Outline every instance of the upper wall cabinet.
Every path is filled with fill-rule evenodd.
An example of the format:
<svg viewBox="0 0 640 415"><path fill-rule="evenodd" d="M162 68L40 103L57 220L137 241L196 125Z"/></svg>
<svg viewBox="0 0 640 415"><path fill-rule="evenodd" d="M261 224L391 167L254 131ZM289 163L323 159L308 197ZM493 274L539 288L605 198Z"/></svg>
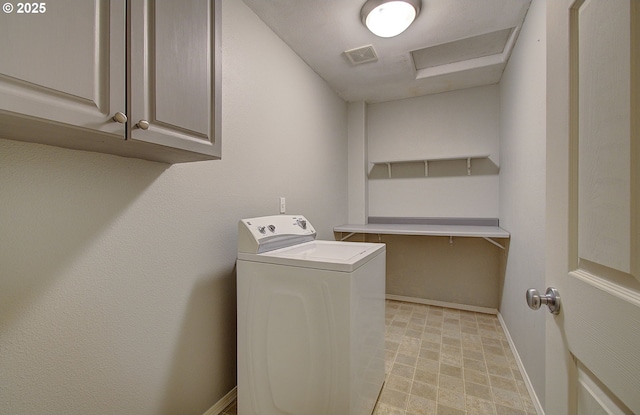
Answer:
<svg viewBox="0 0 640 415"><path fill-rule="evenodd" d="M0 137L172 163L217 159L221 156L221 117L220 0L191 0L178 2L170 0L111 0L59 0L47 3L35 13L19 13L19 9L0 15Z"/></svg>

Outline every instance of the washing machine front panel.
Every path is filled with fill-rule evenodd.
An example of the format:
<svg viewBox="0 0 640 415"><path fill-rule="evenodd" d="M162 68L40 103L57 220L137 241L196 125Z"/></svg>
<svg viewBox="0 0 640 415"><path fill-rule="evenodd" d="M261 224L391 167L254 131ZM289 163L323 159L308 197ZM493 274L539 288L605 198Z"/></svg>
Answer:
<svg viewBox="0 0 640 415"><path fill-rule="evenodd" d="M243 261L238 261L238 293L245 293L238 298L238 346L239 350L238 357L238 411L243 414L349 414L349 394L344 393L349 390L349 356L343 352L348 346L349 319L341 316L349 316L349 279L338 273L320 270L305 270L304 274L294 267Z"/></svg>

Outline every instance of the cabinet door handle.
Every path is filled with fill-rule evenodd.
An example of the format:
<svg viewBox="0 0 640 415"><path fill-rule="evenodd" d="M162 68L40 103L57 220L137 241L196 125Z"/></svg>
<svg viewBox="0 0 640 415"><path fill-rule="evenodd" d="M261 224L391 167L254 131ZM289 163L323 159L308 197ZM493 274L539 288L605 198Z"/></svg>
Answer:
<svg viewBox="0 0 640 415"><path fill-rule="evenodd" d="M128 118L127 117L124 113L120 112L116 112L114 116L111 118L115 121L122 124L126 123Z"/></svg>
<svg viewBox="0 0 640 415"><path fill-rule="evenodd" d="M140 120L137 124L137 127L143 130L147 130L148 129L150 125L148 121L144 120Z"/></svg>

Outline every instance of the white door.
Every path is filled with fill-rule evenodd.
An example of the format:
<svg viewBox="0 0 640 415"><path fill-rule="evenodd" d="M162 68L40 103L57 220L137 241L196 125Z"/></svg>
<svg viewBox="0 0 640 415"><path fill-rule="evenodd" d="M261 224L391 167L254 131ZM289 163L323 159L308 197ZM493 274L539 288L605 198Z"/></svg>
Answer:
<svg viewBox="0 0 640 415"><path fill-rule="evenodd" d="M560 315L547 314L546 345L546 414L640 413L640 33L640 0L549 0L547 4L547 97L547 283L559 290L562 302Z"/></svg>

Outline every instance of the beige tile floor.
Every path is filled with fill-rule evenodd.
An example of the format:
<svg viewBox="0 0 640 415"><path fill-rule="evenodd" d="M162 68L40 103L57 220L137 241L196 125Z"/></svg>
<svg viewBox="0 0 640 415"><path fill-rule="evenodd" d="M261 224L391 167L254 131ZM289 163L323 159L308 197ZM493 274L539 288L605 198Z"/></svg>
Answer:
<svg viewBox="0 0 640 415"><path fill-rule="evenodd" d="M471 312L433 306L393 301L386 301L386 328L385 345L387 378L374 413L376 415L398 415L455 414L466 415L497 414L520 415L536 413L531 399L499 321L495 315Z"/></svg>
<svg viewBox="0 0 640 415"><path fill-rule="evenodd" d="M479 415L486 414L509 415L530 415L536 412L504 333L496 316L492 315L426 305L386 300L386 333L385 337L386 367L386 380L373 415ZM235 401L221 415L237 415L237 406Z"/></svg>

